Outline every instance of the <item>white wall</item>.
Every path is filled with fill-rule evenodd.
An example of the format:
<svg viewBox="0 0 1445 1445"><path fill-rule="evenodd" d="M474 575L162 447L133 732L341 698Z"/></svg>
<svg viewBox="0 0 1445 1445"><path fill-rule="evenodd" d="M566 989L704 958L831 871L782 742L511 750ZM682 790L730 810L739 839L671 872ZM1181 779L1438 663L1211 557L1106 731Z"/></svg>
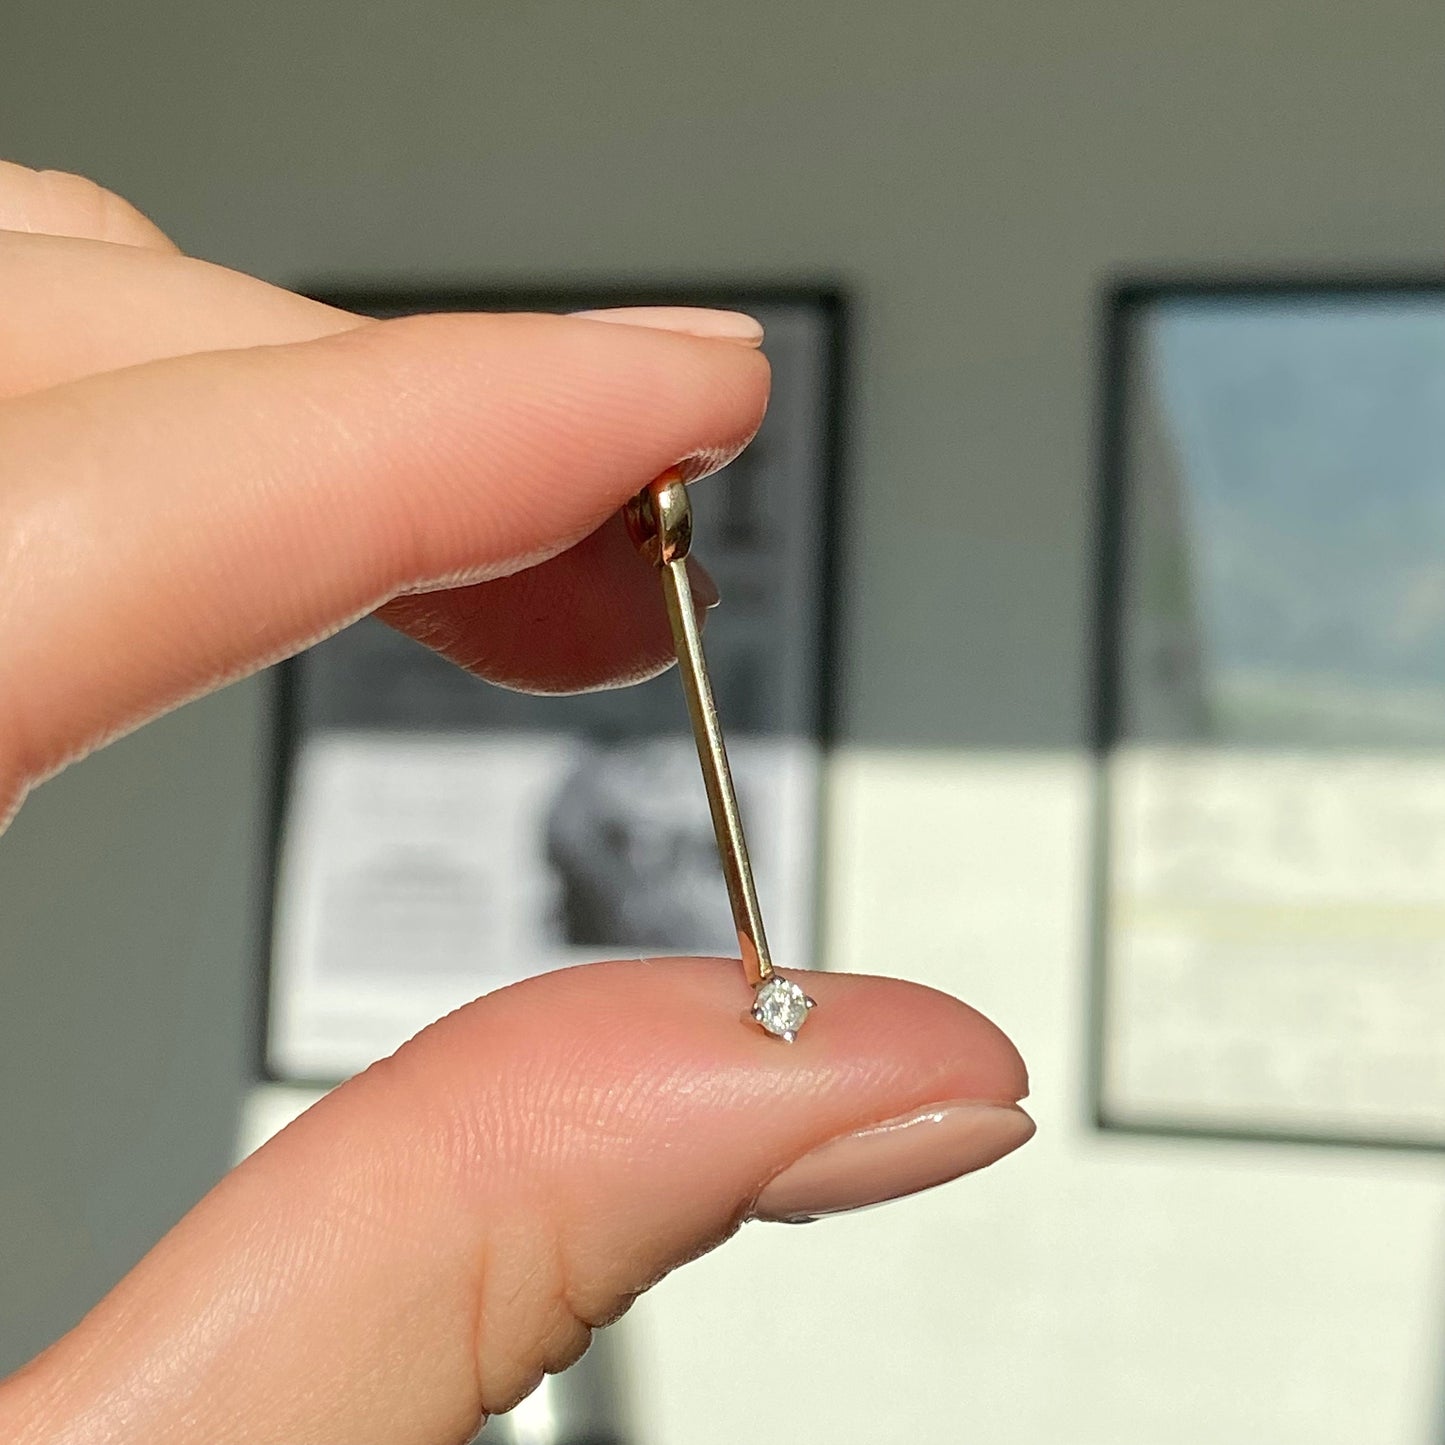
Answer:
<svg viewBox="0 0 1445 1445"><path fill-rule="evenodd" d="M831 940L838 965L901 972L962 992L1011 1028L1033 1063L1040 1138L998 1170L928 1198L800 1231L760 1230L665 1284L636 1316L654 1438L1158 1445L1162 1442L1426 1442L1441 1372L1445 1171L1434 1159L1098 1139L1080 1121L1085 776L1072 749L1082 732L1096 283L1121 267L1436 266L1445 229L1445 10L1410 0L1220 0L1187 8L1141 0L917 5L426 0L385 9L310 0L217 7L158 0L144 7L9 0L0 24L0 149L26 161L85 170L137 199L192 250L281 279L837 276L860 297L844 668L846 747L835 770ZM251 854L261 776L261 689L250 685L168 721L41 790L0 848L0 1089L0 1362L39 1344L131 1259L227 1157L243 1057ZM762 1425L744 1341L760 1321L774 1329L805 1383L774 1390Z"/></svg>
<svg viewBox="0 0 1445 1445"><path fill-rule="evenodd" d="M649 1441L719 1445L743 1439L885 1445L977 1441L997 1445L1420 1445L1440 1439L1437 1396L1445 1350L1441 1303L1445 1295L1445 1170L1439 1160L1096 1135L1081 1120L1087 770L1076 758L856 750L838 761L832 950L840 968L902 972L964 995L1010 1027L1031 1063L1032 1103L1040 1133L1016 1158L934 1194L795 1231L750 1225L729 1248L673 1277L637 1307L643 1359L653 1368ZM767 1425L744 1381L753 1372L747 1351L726 1348L760 1336L775 1339L801 1380L771 1395Z"/></svg>

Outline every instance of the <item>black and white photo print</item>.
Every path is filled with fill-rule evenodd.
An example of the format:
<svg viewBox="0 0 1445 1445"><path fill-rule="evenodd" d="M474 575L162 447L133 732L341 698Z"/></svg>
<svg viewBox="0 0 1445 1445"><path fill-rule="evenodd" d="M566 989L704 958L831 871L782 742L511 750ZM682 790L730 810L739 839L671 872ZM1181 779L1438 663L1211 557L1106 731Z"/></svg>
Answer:
<svg viewBox="0 0 1445 1445"><path fill-rule="evenodd" d="M371 618L285 665L279 695L278 793L263 1068L274 1077L327 1081L347 1076L390 1051L425 1024L477 995L530 974L611 956L736 953L737 947L685 706L675 671L629 688L564 697L523 696L476 679ZM750 293L664 298L745 308L764 323L774 382L769 414L755 443L729 467L692 488L697 554L717 582L722 602L709 613L705 642L774 954L781 966L813 966L821 752L826 714L829 543L836 486L839 301L830 293ZM513 298L474 296L366 298L328 294L323 298L379 316L434 309L517 309ZM582 310L598 297L560 294L527 309Z"/></svg>

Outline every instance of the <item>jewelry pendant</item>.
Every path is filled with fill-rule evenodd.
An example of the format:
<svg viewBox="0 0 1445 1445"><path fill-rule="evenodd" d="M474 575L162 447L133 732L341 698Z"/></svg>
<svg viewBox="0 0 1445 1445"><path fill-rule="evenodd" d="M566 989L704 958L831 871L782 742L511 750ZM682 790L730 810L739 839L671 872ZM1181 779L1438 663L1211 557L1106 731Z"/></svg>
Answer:
<svg viewBox="0 0 1445 1445"><path fill-rule="evenodd" d="M815 1003L798 985L776 973L770 959L734 787L703 650L686 563L691 544L693 517L687 490L679 471L673 468L640 492L625 507L626 524L636 546L659 570L681 678L699 758L745 975L756 991L750 1017L770 1035L792 1043Z"/></svg>
<svg viewBox="0 0 1445 1445"><path fill-rule="evenodd" d="M790 1043L794 1041L795 1037L815 1003L798 985L776 973L757 987L754 1003L750 1015L765 1031Z"/></svg>

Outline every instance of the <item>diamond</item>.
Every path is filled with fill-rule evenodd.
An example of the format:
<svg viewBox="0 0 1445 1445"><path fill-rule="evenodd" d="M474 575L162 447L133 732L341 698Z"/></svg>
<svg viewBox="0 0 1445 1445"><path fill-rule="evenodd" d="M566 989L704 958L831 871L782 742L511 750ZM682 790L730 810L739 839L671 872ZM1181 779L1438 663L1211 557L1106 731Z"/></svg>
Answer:
<svg viewBox="0 0 1445 1445"><path fill-rule="evenodd" d="M751 1016L767 1032L791 1043L815 1004L797 984L778 975L774 975L757 989Z"/></svg>

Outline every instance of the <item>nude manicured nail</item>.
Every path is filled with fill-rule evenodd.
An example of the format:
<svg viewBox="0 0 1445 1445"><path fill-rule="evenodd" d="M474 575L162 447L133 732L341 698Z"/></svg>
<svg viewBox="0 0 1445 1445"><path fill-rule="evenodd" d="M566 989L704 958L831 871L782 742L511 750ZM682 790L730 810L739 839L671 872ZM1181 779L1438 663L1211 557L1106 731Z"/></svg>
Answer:
<svg viewBox="0 0 1445 1445"><path fill-rule="evenodd" d="M704 611L710 610L718 605L720 598L720 591L716 582L711 573L693 557L687 559L687 567L695 601Z"/></svg>
<svg viewBox="0 0 1445 1445"><path fill-rule="evenodd" d="M752 1218L795 1223L886 1201L928 1189L989 1165L1024 1144L1036 1131L1034 1121L1018 1106L970 1102L951 1102L929 1106L899 1118L827 1142L794 1163L766 1185L753 1205Z"/></svg>
<svg viewBox="0 0 1445 1445"><path fill-rule="evenodd" d="M583 311L572 313L576 318L678 332L708 339L726 339L753 347L760 345L764 335L763 326L754 318L742 312L688 307L627 307Z"/></svg>

